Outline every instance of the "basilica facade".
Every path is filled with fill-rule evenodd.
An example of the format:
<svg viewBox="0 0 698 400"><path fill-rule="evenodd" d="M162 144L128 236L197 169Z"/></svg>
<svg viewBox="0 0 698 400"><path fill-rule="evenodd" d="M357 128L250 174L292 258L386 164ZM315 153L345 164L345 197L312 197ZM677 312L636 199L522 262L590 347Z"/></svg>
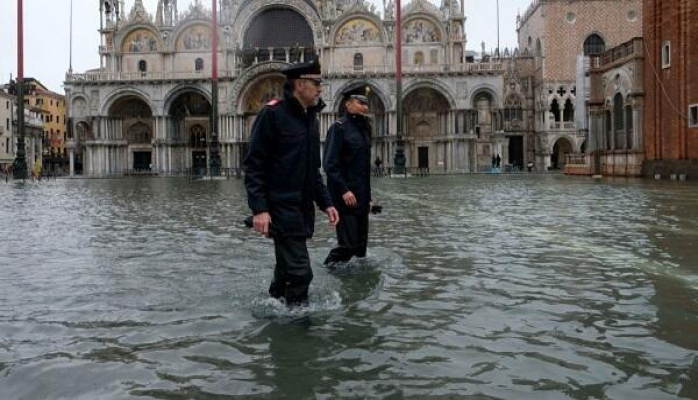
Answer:
<svg viewBox="0 0 698 400"><path fill-rule="evenodd" d="M122 0L105 0L101 2L101 26L100 67L83 73L68 73L65 82L69 121L68 144L72 173L90 176L117 176L141 170L165 176L208 165L212 136L218 137L223 168L239 169L245 154L252 124L258 112L269 100L282 97L283 75L279 72L284 66L320 57L324 77L322 97L327 105L320 118L322 135L340 114L341 93L350 87L369 86L373 129L373 158L380 157L385 167L391 167L397 141L397 89L395 81L395 5L389 0L381 11L363 0L221 0L218 21L218 132L212 132L211 62L212 58L211 11L197 0L181 13L175 0L160 0L153 16L139 0L127 13ZM534 157L533 140L529 135L528 111L533 85L520 78L516 59L486 55L471 57L466 53L465 8L455 0L443 0L439 6L425 0L413 0L402 9L403 77L402 103L405 150L408 169L428 169L433 173L464 173L488 170L493 156L500 155L504 166L522 166Z"/></svg>

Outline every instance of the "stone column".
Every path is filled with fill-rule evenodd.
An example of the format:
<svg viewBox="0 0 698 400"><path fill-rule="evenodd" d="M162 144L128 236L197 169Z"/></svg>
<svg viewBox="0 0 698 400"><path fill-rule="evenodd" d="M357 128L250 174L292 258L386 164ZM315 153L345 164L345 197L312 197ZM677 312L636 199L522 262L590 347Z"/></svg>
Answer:
<svg viewBox="0 0 698 400"><path fill-rule="evenodd" d="M75 149L76 148L72 147L69 150L69 176L73 178L75 171Z"/></svg>

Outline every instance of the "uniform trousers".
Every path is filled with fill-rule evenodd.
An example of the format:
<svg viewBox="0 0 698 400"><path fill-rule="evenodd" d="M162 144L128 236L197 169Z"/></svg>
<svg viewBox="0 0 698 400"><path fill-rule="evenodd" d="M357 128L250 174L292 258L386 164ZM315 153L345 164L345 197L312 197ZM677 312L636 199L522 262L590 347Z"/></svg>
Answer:
<svg viewBox="0 0 698 400"><path fill-rule="evenodd" d="M336 231L338 242L338 246L332 249L324 262L325 265L336 262L346 262L353 256L362 257L366 256L369 227L369 218L368 213L354 214L345 213L340 215L340 221L336 227Z"/></svg>
<svg viewBox="0 0 698 400"><path fill-rule="evenodd" d="M304 237L274 237L276 264L274 272L274 277L269 289L269 294L273 297L278 299L283 297L288 306L293 306L300 305L307 302L308 296L308 289L313 277L309 256L306 243L307 239Z"/></svg>

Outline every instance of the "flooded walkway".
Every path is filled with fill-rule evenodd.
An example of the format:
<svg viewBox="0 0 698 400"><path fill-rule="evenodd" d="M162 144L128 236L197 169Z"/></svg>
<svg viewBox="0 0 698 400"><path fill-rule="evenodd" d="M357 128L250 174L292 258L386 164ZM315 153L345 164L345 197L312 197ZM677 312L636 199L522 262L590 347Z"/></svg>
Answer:
<svg viewBox="0 0 698 400"><path fill-rule="evenodd" d="M372 218L369 257L332 272L319 265L334 243L333 233L319 217L315 239L309 243L315 273L309 308L291 312L265 296L274 265L271 242L250 233L240 222L248 213L241 181L189 181L173 179L63 180L38 183L0 183L0 399L62 398L77 399L217 399L235 395L264 399L464 397L502 399L653 399L698 398L698 185L685 183L624 180L596 181L558 176L478 176L375 180L374 198L384 206L384 214Z"/></svg>

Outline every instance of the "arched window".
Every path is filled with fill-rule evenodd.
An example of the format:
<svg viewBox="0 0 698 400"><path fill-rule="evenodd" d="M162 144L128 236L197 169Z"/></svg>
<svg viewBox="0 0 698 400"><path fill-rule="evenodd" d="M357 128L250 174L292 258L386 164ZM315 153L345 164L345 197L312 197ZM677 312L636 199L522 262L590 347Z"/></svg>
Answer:
<svg viewBox="0 0 698 400"><path fill-rule="evenodd" d="M363 55L360 53L356 53L354 56L354 70L359 71L363 70Z"/></svg>
<svg viewBox="0 0 698 400"><path fill-rule="evenodd" d="M204 60L201 58L197 58L195 61L195 70L198 72L202 72L204 68Z"/></svg>
<svg viewBox="0 0 698 400"><path fill-rule="evenodd" d="M627 146L628 149L632 149L634 146L634 136L633 138L634 132L633 109L631 105L627 105L625 111L626 116Z"/></svg>
<svg viewBox="0 0 698 400"><path fill-rule="evenodd" d="M594 54L604 53L605 49L605 41L600 36L596 34L591 34L593 35L588 36L584 43L584 55L587 56Z"/></svg>
<svg viewBox="0 0 698 400"><path fill-rule="evenodd" d="M623 96L619 93L615 95L613 102L613 119L614 137L615 149L623 149L625 141L625 116L623 100Z"/></svg>
<svg viewBox="0 0 698 400"><path fill-rule="evenodd" d="M517 96L513 96L508 98L505 104L504 115L504 121L523 121L522 105L521 101Z"/></svg>
<svg viewBox="0 0 698 400"><path fill-rule="evenodd" d="M566 122L570 122L574 121L574 106L571 100L567 99L564 106L563 115L563 121Z"/></svg>
<svg viewBox="0 0 698 400"><path fill-rule="evenodd" d="M138 64L138 70L143 73L147 72L147 62L144 60L140 60Z"/></svg>
<svg viewBox="0 0 698 400"><path fill-rule="evenodd" d="M272 57L277 60L286 60L286 48L291 49L291 61L301 60L310 61L315 55L313 30L304 16L290 8L275 7L266 9L254 17L243 37L243 63L247 66L255 62L260 62L268 60ZM270 54L269 48L274 49Z"/></svg>
<svg viewBox="0 0 698 400"><path fill-rule="evenodd" d="M542 45L541 41L542 40L538 39L536 41L536 57L541 57L543 56Z"/></svg>
<svg viewBox="0 0 698 400"><path fill-rule="evenodd" d="M550 109L550 113L552 113L554 117L554 121L556 122L560 122L560 107L558 102L557 99L553 99Z"/></svg>

